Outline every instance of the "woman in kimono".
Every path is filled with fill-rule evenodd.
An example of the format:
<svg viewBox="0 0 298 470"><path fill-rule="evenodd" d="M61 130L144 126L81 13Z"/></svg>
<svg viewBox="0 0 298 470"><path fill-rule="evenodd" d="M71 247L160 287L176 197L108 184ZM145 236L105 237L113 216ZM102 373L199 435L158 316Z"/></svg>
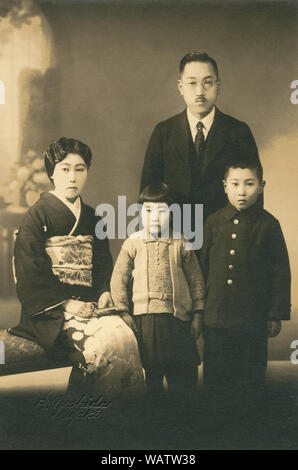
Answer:
<svg viewBox="0 0 298 470"><path fill-rule="evenodd" d="M109 286L112 269L112 260L107 239L102 240L95 238L95 226L99 219L92 208L82 201L80 194L86 182L92 156L90 148L85 144L75 139L63 137L51 144L45 154L45 168L54 187L53 191L41 194L39 201L29 209L19 229L15 244L15 266L17 294L22 305L21 323L9 332L36 341L47 351L62 351L74 366L70 381L73 391L78 387L90 393L99 392L106 398L114 398L120 396L133 396L144 390L143 376L136 339L132 329L133 323L129 315L113 310Z"/></svg>

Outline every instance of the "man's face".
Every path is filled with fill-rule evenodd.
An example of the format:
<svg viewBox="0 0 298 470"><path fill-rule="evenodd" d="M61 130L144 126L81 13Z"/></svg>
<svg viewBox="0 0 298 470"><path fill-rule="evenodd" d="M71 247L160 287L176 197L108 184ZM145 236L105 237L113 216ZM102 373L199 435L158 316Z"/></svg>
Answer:
<svg viewBox="0 0 298 470"><path fill-rule="evenodd" d="M263 192L264 182L260 182L255 170L247 168L243 169L239 168L230 168L226 178L224 181L224 185L225 191L228 197L229 202L239 211L247 209L253 205L257 200L260 194Z"/></svg>
<svg viewBox="0 0 298 470"><path fill-rule="evenodd" d="M211 63L197 62L191 62L186 64L180 80L178 80L178 87L180 92L183 97L185 102L191 113L201 119L211 111L216 101L219 90L219 82L216 76L215 71Z"/></svg>

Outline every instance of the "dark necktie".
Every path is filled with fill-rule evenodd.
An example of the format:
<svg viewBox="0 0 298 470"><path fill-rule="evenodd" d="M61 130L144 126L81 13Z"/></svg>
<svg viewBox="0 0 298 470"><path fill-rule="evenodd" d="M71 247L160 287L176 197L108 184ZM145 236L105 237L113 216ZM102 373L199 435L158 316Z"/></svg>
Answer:
<svg viewBox="0 0 298 470"><path fill-rule="evenodd" d="M203 129L204 125L199 121L196 126L197 128L197 132L194 143L195 145L196 152L198 157L202 156L202 147L204 142L204 138Z"/></svg>

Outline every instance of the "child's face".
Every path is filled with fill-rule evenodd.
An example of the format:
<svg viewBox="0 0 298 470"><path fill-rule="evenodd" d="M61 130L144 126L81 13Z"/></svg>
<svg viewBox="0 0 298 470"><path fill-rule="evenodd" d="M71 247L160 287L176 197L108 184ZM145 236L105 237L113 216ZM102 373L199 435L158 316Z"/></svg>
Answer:
<svg viewBox="0 0 298 470"><path fill-rule="evenodd" d="M87 166L82 157L77 154L73 154L69 153L64 160L56 164L52 177L53 183L54 183L55 191L70 201L73 202L81 192L85 184L87 177Z"/></svg>
<svg viewBox="0 0 298 470"><path fill-rule="evenodd" d="M264 182L260 182L255 170L246 168L245 169L237 168L230 168L226 178L223 183L224 183L224 188L228 198L229 202L239 211L247 209L253 205L257 200L260 194L263 192Z"/></svg>
<svg viewBox="0 0 298 470"><path fill-rule="evenodd" d="M142 207L141 215L142 221L143 226L149 236L151 236L155 238L159 236L169 236L170 216L170 212L167 204L162 202L158 203L149 202L145 202Z"/></svg>

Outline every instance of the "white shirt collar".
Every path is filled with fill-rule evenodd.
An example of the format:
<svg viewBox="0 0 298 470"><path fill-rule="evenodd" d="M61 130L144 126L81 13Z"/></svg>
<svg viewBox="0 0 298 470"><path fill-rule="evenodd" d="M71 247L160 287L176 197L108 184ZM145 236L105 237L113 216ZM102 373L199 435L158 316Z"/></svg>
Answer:
<svg viewBox="0 0 298 470"><path fill-rule="evenodd" d="M65 204L71 211L74 215L76 219L78 219L80 215L81 209L81 200L79 196L77 198L74 202L75 203L72 203L67 199L58 193L53 190L54 191L50 191L50 192Z"/></svg>
<svg viewBox="0 0 298 470"><path fill-rule="evenodd" d="M188 107L187 110L187 117L189 124L193 140L194 142L197 132L197 124L199 121L202 122L203 126L203 131L205 139L207 138L209 132L214 120L215 114L215 107L214 105L210 113L204 117L205 118L200 119L192 114L189 109Z"/></svg>

